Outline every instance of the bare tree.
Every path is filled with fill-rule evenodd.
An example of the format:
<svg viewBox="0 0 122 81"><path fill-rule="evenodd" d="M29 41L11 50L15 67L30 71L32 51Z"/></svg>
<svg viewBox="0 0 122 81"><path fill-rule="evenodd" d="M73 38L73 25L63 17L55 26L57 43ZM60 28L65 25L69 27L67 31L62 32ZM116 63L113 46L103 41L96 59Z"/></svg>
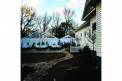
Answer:
<svg viewBox="0 0 122 81"><path fill-rule="evenodd" d="M64 21L66 34L68 34L72 28L73 26L73 22L72 24L73 18L73 17L75 13L74 11L68 8L64 8L64 11L63 11L65 22Z"/></svg>
<svg viewBox="0 0 122 81"><path fill-rule="evenodd" d="M70 22L71 21L73 16L74 16L75 12L72 10L68 8L64 8L63 15L64 13L65 21Z"/></svg>
<svg viewBox="0 0 122 81"><path fill-rule="evenodd" d="M87 33L88 37L88 39L89 37L93 45L93 49L94 51L94 47L96 40L96 32L94 31L90 32L90 30L88 34Z"/></svg>
<svg viewBox="0 0 122 81"><path fill-rule="evenodd" d="M52 17L52 22L51 27L59 27L60 23L61 20L60 15L59 13L54 13Z"/></svg>
<svg viewBox="0 0 122 81"><path fill-rule="evenodd" d="M51 28L52 26L50 33L55 36L57 36L58 32L58 29L60 25L61 17L60 19L60 14L58 13L53 13L52 17Z"/></svg>
<svg viewBox="0 0 122 81"><path fill-rule="evenodd" d="M49 23L50 24L52 18L50 17L52 16L48 16L46 12L42 18L43 31L44 33L48 28Z"/></svg>
<svg viewBox="0 0 122 81"><path fill-rule="evenodd" d="M40 33L42 30L42 17L41 16L37 16L35 20L36 24L36 28L38 28L38 32L39 34L38 33L39 37L41 37Z"/></svg>
<svg viewBox="0 0 122 81"><path fill-rule="evenodd" d="M34 32L35 31L33 27L34 27L35 23L34 24L34 19L36 16L34 9L31 7L29 7L25 5L24 5L22 6L21 7L21 24L20 22L21 28L21 37L25 37L26 36L30 33Z"/></svg>
<svg viewBox="0 0 122 81"><path fill-rule="evenodd" d="M36 19L37 26L39 29L40 32L42 28L42 17L40 16L39 15Z"/></svg>
<svg viewBox="0 0 122 81"><path fill-rule="evenodd" d="M53 35L59 38L64 36L68 34L73 36L74 34L74 29L75 31L74 27L77 26L76 22L73 21L73 19L74 11L73 11L69 9L66 9L65 7L64 12L64 17L65 21L61 21L60 14L57 13L53 14L52 18L52 22L51 27L52 27L51 32Z"/></svg>

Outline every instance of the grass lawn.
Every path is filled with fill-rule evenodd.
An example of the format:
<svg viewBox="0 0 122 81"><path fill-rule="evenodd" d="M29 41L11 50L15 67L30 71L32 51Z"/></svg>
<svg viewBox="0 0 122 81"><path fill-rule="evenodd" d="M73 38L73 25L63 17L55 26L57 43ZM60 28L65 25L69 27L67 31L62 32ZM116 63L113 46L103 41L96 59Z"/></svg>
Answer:
<svg viewBox="0 0 122 81"><path fill-rule="evenodd" d="M62 53L22 53L21 56L21 61L22 65L24 63L36 63L40 62L49 61L51 60L60 58L66 56Z"/></svg>

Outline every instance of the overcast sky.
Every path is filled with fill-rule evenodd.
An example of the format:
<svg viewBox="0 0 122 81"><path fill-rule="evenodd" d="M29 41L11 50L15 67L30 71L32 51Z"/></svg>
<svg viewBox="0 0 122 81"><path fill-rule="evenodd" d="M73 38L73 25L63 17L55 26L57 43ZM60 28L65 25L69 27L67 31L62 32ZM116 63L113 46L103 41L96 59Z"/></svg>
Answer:
<svg viewBox="0 0 122 81"><path fill-rule="evenodd" d="M74 17L75 21L76 22L80 25L82 23L81 20L82 15L85 3L86 0L22 0L22 4L27 4L25 5L31 6L35 9L36 9L37 14L42 15L46 12L50 15L51 15L51 14L56 12L61 14L62 17L63 14L63 10L65 7L68 8L75 10L75 19Z"/></svg>

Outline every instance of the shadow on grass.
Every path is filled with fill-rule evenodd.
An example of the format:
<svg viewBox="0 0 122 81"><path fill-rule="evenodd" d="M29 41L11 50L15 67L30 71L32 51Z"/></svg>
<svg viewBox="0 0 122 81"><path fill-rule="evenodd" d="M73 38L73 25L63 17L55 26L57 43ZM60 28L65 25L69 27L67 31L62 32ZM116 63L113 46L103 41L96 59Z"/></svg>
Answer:
<svg viewBox="0 0 122 81"><path fill-rule="evenodd" d="M22 54L21 57L21 61L22 65L24 63L36 63L40 62L49 61L51 60L60 58L66 56L62 53L51 53L53 54L49 53L44 54L46 53L34 53L36 54L30 53L28 54L27 52L26 54Z"/></svg>

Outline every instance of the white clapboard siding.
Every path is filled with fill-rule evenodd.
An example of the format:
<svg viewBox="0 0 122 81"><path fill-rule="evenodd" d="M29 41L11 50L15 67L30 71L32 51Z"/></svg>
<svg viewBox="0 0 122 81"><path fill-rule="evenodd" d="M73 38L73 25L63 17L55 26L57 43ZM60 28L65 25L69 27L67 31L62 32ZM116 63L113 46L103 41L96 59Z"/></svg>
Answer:
<svg viewBox="0 0 122 81"><path fill-rule="evenodd" d="M96 35L97 35L96 42L96 46L97 50L96 48L97 52L97 55L100 56L101 56L101 33L102 35L101 30L101 3L97 5L96 8L96 27L97 25L96 30L97 30Z"/></svg>

